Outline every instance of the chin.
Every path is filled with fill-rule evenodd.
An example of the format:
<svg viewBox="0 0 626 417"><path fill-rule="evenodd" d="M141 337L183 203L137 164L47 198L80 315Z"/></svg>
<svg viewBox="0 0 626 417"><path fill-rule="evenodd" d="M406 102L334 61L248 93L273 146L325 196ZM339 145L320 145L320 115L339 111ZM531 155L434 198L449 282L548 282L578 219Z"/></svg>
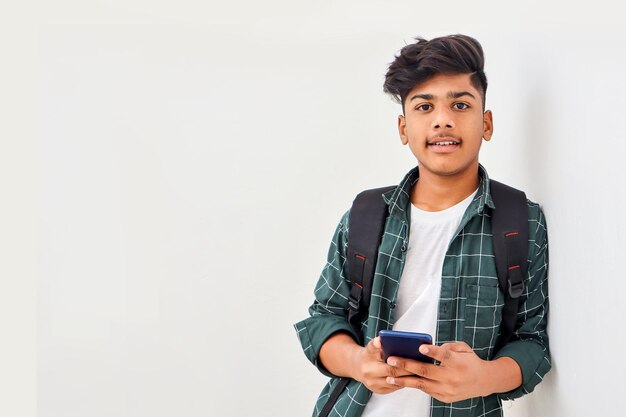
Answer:
<svg viewBox="0 0 626 417"><path fill-rule="evenodd" d="M454 176L462 172L463 171L459 169L453 170L455 169L442 169L444 170L434 171L435 174L442 176Z"/></svg>
<svg viewBox="0 0 626 417"><path fill-rule="evenodd" d="M442 164L436 164L432 165L424 164L419 165L423 167L434 174L440 176L450 177L458 175L466 172L472 168L473 164L462 165ZM476 170L478 166L476 163Z"/></svg>

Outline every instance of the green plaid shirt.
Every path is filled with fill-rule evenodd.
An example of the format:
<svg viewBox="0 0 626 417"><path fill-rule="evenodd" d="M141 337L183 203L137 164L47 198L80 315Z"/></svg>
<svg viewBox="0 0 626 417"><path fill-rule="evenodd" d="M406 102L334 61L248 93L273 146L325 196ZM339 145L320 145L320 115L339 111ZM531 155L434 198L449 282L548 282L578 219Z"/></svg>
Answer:
<svg viewBox="0 0 626 417"><path fill-rule="evenodd" d="M514 399L532 391L551 367L546 329L548 308L548 248L546 223L541 207L528 200L529 220L529 246L528 267L524 292L520 299L515 335L517 340L508 343L495 355L494 348L498 336L504 297L498 285L491 231L490 213L495 207L489 192L489 177L481 165L479 169L480 181L479 190L467 209L445 256L442 268L442 284L437 319L436 344L458 341L467 342L481 359L492 359L504 356L513 358L522 368L523 385L511 392L451 403L443 403L434 399L431 403L431 417L502 416L501 401ZM335 385L340 380L322 367L319 357L320 347L335 332L345 332L358 339L347 320L348 300L350 285L346 271L346 259L349 211L342 218L332 238L327 261L315 289L315 301L309 309L310 317L296 324L295 328L307 358L323 373L332 378L322 391L315 406L314 416L318 415ZM373 284L369 316L360 324L367 344L382 329L391 329L394 322L394 312L409 239L410 191L420 175L417 167L409 172L397 188L382 195L390 208L378 256ZM339 398L329 416L359 417L372 393L362 384L353 379Z"/></svg>

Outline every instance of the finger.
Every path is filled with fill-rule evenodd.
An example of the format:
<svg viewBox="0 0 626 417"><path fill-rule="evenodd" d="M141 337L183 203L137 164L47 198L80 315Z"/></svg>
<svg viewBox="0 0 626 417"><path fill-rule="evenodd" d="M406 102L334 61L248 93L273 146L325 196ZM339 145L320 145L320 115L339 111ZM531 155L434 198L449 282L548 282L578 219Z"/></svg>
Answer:
<svg viewBox="0 0 626 417"><path fill-rule="evenodd" d="M386 381L383 381L383 385L374 387L368 387L370 390L378 394L388 394L396 391L402 389L400 386L387 384Z"/></svg>
<svg viewBox="0 0 626 417"><path fill-rule="evenodd" d="M441 346L446 348L454 352L473 352L472 348L465 342L454 342L450 343L446 343Z"/></svg>
<svg viewBox="0 0 626 417"><path fill-rule="evenodd" d="M420 377L435 380L440 380L441 376L441 370L439 366L418 361L399 357L389 357L387 363L396 368L406 371L410 374L420 376ZM389 375L392 376L402 376L401 372L396 375Z"/></svg>
<svg viewBox="0 0 626 417"><path fill-rule="evenodd" d="M416 375L411 372L403 368L386 364L387 368L387 372L385 376L389 376L394 377Z"/></svg>
<svg viewBox="0 0 626 417"><path fill-rule="evenodd" d="M434 359L442 363L446 362L452 358L451 351L447 343L441 346L431 345L424 345L426 344L420 346L419 351L424 355Z"/></svg>
<svg viewBox="0 0 626 417"><path fill-rule="evenodd" d="M382 346L379 335L378 337L373 338L371 342L377 349L382 350Z"/></svg>
<svg viewBox="0 0 626 417"><path fill-rule="evenodd" d="M404 376L406 377L388 377L387 382L388 384L397 386L403 388L411 388L418 389L424 392L429 395L433 396L437 395L436 390L438 383L423 378L417 377Z"/></svg>
<svg viewBox="0 0 626 417"><path fill-rule="evenodd" d="M366 345L366 349L368 353L377 353L377 352L382 350L380 342L379 337L375 337Z"/></svg>
<svg viewBox="0 0 626 417"><path fill-rule="evenodd" d="M366 347L366 353L369 355L373 356L377 361L382 362L383 362L383 355L382 348L379 337L375 337L374 339L370 340Z"/></svg>

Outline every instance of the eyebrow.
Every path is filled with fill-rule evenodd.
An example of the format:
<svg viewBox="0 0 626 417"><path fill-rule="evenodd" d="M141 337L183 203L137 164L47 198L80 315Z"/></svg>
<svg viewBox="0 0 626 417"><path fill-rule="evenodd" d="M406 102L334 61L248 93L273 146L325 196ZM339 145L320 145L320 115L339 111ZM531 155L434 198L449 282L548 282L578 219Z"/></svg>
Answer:
<svg viewBox="0 0 626 417"><path fill-rule="evenodd" d="M431 94L416 94L410 98L410 101L412 101L417 98L420 98L426 100L431 100L435 97Z"/></svg>
<svg viewBox="0 0 626 417"><path fill-rule="evenodd" d="M447 94L447 98L452 99L460 98L461 97L465 96L469 96L474 99L477 99L474 95L467 91L461 91L459 92L450 92ZM412 96L409 101L419 98L426 100L432 100L436 97L435 96L431 94L417 94L413 96Z"/></svg>
<svg viewBox="0 0 626 417"><path fill-rule="evenodd" d="M447 96L449 97L447 98L454 98L452 99L459 98L465 96L469 96L474 99L476 99L476 97L474 95L467 91L462 91L460 92L449 92Z"/></svg>

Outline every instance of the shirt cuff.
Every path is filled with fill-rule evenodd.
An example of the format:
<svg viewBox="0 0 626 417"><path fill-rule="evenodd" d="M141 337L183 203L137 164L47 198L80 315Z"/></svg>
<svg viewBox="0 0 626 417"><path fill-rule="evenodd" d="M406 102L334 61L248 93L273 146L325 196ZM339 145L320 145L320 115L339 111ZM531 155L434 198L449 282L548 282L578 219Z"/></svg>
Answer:
<svg viewBox="0 0 626 417"><path fill-rule="evenodd" d="M494 360L503 357L509 357L516 361L520 367L522 374L522 385L514 390L504 393L497 394L503 400L513 400L531 392L537 384L537 373L545 356L544 348L536 342L527 340L517 340L507 344L495 355Z"/></svg>
<svg viewBox="0 0 626 417"><path fill-rule="evenodd" d="M323 374L332 378L337 377L325 369L318 357L322 346L330 336L336 333L341 332L349 334L355 340L359 340L350 324L346 321L345 317L329 315L319 315L310 317L294 325L304 352L307 357L319 370Z"/></svg>

